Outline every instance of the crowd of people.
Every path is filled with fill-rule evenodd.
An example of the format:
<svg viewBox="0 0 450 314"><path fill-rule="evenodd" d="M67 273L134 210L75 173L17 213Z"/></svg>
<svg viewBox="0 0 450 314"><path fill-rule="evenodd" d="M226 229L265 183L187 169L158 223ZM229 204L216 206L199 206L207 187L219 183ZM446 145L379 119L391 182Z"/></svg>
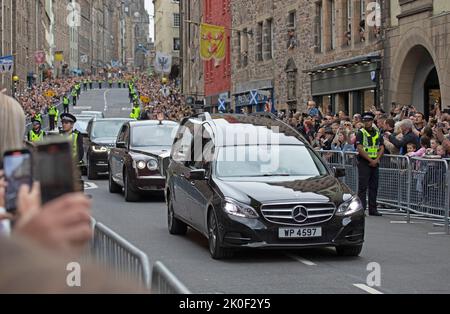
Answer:
<svg viewBox="0 0 450 314"><path fill-rule="evenodd" d="M112 85L116 86L125 87L125 83L123 79L117 75L106 78L102 75L95 76L71 77L47 79L39 84L35 84L31 86L15 92L14 97L21 105L26 115L27 120L30 120L38 114L42 115L47 113L51 105L56 105L62 102L64 96L70 96L75 87L78 83L81 89L86 90L101 86L105 88L111 87Z"/></svg>
<svg viewBox="0 0 450 314"><path fill-rule="evenodd" d="M444 158L450 158L450 115L448 111L442 112L438 105L428 118L412 106L393 105L391 112L386 112L382 109L373 107L371 111L375 116L375 125L383 137L387 155L407 155L413 157ZM317 107L316 102L310 101L305 112L286 114L280 113L279 117L303 134L316 150L328 150L348 152L355 152L356 133L364 127L361 115L357 113L352 117L342 110L336 114L327 113L323 114Z"/></svg>
<svg viewBox="0 0 450 314"><path fill-rule="evenodd" d="M151 77L145 74L141 74L136 77L136 88L138 93L142 99L149 100L147 101L142 101L143 112L140 119L147 120L157 119L159 115L163 114L165 119L175 121L181 121L184 117L192 115L193 112L190 106L186 106L185 98L177 87L175 82L163 79L163 81L160 79L155 77Z"/></svg>

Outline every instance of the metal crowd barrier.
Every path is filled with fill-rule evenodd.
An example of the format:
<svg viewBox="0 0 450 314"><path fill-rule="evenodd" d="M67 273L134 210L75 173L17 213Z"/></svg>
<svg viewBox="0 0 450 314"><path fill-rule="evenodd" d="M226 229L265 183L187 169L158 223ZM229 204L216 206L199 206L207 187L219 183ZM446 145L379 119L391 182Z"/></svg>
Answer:
<svg viewBox="0 0 450 314"><path fill-rule="evenodd" d="M94 237L91 243L89 257L94 259L98 263L103 265L119 280L128 280L139 281L142 287L146 289L150 289L153 294L191 294L184 284L159 261L154 265L152 273L150 273L150 263L147 255L112 230L100 223L92 219L92 226L94 230Z"/></svg>
<svg viewBox="0 0 450 314"><path fill-rule="evenodd" d="M115 274L117 279L138 280L144 288L149 288L150 278L150 263L147 255L110 229L100 223L95 223L94 232L94 237L91 244L91 255L94 259L97 262L105 265L110 272Z"/></svg>
<svg viewBox="0 0 450 314"><path fill-rule="evenodd" d="M153 267L151 287L151 292L154 294L191 294L191 292L186 288L184 284L175 277L161 262L157 262Z"/></svg>
<svg viewBox="0 0 450 314"><path fill-rule="evenodd" d="M386 205L406 213L408 222L410 222L411 214L415 214L425 217L435 219L443 219L446 231L450 236L450 222L449 218L450 204L450 159L434 159L410 158L405 156L385 155L380 162L378 201L379 204ZM357 153L346 153L339 151L319 151L319 153L327 164L332 167L345 167L346 171L346 176L343 180L353 191L358 192L358 172Z"/></svg>

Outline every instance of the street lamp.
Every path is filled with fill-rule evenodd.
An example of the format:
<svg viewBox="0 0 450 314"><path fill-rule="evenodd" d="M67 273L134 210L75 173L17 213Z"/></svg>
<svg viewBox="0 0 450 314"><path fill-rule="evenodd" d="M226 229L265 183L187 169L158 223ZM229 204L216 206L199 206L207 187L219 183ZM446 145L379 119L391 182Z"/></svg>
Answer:
<svg viewBox="0 0 450 314"><path fill-rule="evenodd" d="M13 94L14 98L16 97L17 89L17 85L20 79L19 76L15 75L12 77L13 83Z"/></svg>

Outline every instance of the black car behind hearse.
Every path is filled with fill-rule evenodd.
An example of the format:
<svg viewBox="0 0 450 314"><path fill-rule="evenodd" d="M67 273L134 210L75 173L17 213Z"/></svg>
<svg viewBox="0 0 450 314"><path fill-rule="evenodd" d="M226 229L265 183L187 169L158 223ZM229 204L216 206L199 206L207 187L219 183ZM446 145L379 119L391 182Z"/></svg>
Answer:
<svg viewBox="0 0 450 314"><path fill-rule="evenodd" d="M169 160L170 152L174 137L178 127L178 123L171 121L133 121L125 122L121 128L117 137L115 147L111 149L108 159L109 183L109 189L110 193L120 193L123 189L126 202L135 202L140 200L141 194L152 192L158 192L163 193L166 185L166 170Z"/></svg>
<svg viewBox="0 0 450 314"><path fill-rule="evenodd" d="M215 259L230 258L237 249L295 249L321 247L335 247L339 256L359 256L363 247L365 231L365 214L359 199L339 178L345 175L345 169L330 169L298 132L271 114L239 115L202 113L183 120L178 130L171 153L165 189L169 232L174 235L185 235L189 226L208 238L210 255Z"/></svg>

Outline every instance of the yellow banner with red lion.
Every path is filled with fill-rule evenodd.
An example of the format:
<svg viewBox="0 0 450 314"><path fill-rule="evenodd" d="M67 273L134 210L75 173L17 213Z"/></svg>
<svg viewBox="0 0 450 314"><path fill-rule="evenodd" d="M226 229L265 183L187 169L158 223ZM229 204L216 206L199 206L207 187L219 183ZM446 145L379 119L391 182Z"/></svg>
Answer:
<svg viewBox="0 0 450 314"><path fill-rule="evenodd" d="M225 58L226 50L226 36L224 27L202 23L200 27L200 54L202 59L208 61L213 59L217 62L222 60Z"/></svg>

